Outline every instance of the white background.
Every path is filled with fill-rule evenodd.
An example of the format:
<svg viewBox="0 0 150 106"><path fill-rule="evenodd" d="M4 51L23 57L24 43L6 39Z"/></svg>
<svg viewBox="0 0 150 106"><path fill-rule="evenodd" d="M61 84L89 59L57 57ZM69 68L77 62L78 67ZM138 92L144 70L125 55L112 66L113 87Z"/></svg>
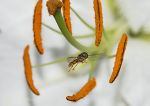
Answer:
<svg viewBox="0 0 150 106"><path fill-rule="evenodd" d="M110 64L109 68L107 67L108 63L114 63L106 60L105 59L101 65L104 68L101 68L102 71L97 79L97 86L89 96L82 100L76 103L69 102L64 98L68 95L72 95L73 92L78 91L81 87L87 80L88 76L78 77L73 77L73 78L66 76L66 70L67 64L56 65L48 66L43 69L39 70L33 70L35 84L39 88L41 95L38 97L31 94L26 85L22 60L23 50L26 44L30 44L31 47L30 50L32 62L35 63L35 56L37 53L34 47L33 43L32 20L33 13L36 0L0 0L0 64L0 106L67 106L132 106L150 106L150 83L149 85L150 77L150 43L135 39L130 38L128 43L124 61L121 74L119 74L119 78L116 80L114 84L109 84L108 81L109 76L107 72L111 71L113 65ZM143 25L145 26L145 30L149 31L150 25L150 0L119 0L118 3L120 3L121 10L127 18L130 25L133 30L136 31ZM43 62L51 61L57 59L53 57L55 51L62 52L61 58L67 56L63 48L69 46L65 39L50 31L43 27L43 39L45 50L46 51L44 56L40 56L43 58ZM92 0L72 0L72 5L90 24L94 25L94 21ZM73 32L76 34L85 34L90 31L83 26L78 23L79 21L72 20L73 28ZM43 7L43 21L52 26L58 28L52 16L50 18L47 12L45 4L46 1L44 0ZM104 25L109 25L110 19L106 9L104 0L103 1ZM74 53L75 49L71 46L71 52ZM58 48L57 50L54 48ZM64 68L60 67L64 66Z"/></svg>

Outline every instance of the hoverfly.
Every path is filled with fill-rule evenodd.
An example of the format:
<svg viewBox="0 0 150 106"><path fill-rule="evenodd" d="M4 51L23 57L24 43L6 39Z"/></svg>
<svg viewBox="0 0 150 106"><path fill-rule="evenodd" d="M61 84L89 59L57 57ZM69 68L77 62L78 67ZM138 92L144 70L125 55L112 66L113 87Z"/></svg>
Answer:
<svg viewBox="0 0 150 106"><path fill-rule="evenodd" d="M83 63L87 61L85 60L87 60L89 56L93 56L103 54L104 52L97 54L88 55L88 53L84 52L80 53L77 57L68 57L69 60L69 58L73 58L73 59L70 63L69 61L68 68L69 66L69 71L74 70L76 66L80 63ZM107 58L112 58L116 56L117 55L109 55L111 56L107 56Z"/></svg>
<svg viewBox="0 0 150 106"><path fill-rule="evenodd" d="M89 55L85 52L80 53L77 57L68 57L71 58L75 58L68 64L69 70L69 71L72 70L76 69L75 68L78 64L79 63L84 63L88 57Z"/></svg>
<svg viewBox="0 0 150 106"><path fill-rule="evenodd" d="M101 54L96 54L88 55L88 53L84 52L80 53L77 57L67 57L69 58L67 59L72 58L74 59L68 64L69 70L70 72L70 70L74 70L75 68L78 64L79 63L83 63L87 61L85 60L87 60L89 56L99 55Z"/></svg>

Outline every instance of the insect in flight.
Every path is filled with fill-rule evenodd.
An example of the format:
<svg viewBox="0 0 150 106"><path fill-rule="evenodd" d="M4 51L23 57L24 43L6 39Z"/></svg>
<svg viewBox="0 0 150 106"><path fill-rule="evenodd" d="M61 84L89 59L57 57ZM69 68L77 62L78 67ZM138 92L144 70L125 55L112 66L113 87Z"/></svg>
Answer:
<svg viewBox="0 0 150 106"><path fill-rule="evenodd" d="M85 52L83 52L76 57L70 57L68 58L73 58L73 60L69 63L68 68L69 66L69 71L72 70L76 69L75 68L78 64L79 63L84 63L88 57L88 54Z"/></svg>
<svg viewBox="0 0 150 106"><path fill-rule="evenodd" d="M73 59L70 63L69 61L68 68L69 66L69 71L74 70L76 66L80 63L82 63L87 62L85 61L89 58L87 57L99 55L98 56L101 54L104 54L104 52L97 54L88 55L88 53L84 52L80 53L77 57L68 57L68 59ZM112 58L116 56L117 55L109 55L111 56L107 56L107 58Z"/></svg>
<svg viewBox="0 0 150 106"><path fill-rule="evenodd" d="M68 64L69 70L70 71L75 69L75 67L79 64L77 63L82 63L86 62L86 61L89 56L99 55L101 54L96 54L88 55L88 53L84 52L80 53L77 57L68 57L68 59L73 58L73 60Z"/></svg>

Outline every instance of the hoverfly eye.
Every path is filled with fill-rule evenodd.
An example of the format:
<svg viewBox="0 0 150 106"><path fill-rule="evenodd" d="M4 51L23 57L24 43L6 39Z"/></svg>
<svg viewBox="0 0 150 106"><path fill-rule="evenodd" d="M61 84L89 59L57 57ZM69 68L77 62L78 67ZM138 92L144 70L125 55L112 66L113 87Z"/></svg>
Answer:
<svg viewBox="0 0 150 106"><path fill-rule="evenodd" d="M83 53L83 57L87 57L87 53Z"/></svg>
<svg viewBox="0 0 150 106"><path fill-rule="evenodd" d="M84 52L82 56L85 57L86 56Z"/></svg>

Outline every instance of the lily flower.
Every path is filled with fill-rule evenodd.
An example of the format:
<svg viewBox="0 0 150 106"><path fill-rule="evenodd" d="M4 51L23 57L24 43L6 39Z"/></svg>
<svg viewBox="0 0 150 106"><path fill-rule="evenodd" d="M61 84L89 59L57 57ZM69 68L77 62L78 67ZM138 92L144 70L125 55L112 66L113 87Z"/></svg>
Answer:
<svg viewBox="0 0 150 106"><path fill-rule="evenodd" d="M109 45L111 41L110 39L105 39L110 37L104 33L103 21L102 6L101 0L93 0L93 3L95 15L95 28L90 25L80 17L76 11L72 8L70 6L70 0L62 0L62 2L59 0L48 0L46 4L49 15L54 17L55 20L61 32L58 31L44 24L42 24L55 32L62 35L68 42L71 45L77 49L77 50L82 53L78 55L68 66L69 66L73 67L70 69L74 69L79 63L83 63L87 60L89 61L88 62L91 66L89 73L89 78L86 84L76 93L71 96L67 96L66 98L67 100L75 102L85 97L95 88L96 84L96 80L95 71L98 61L101 56L102 53L106 55L106 57L111 57L111 58L115 57L115 61L113 70L109 80L109 83L113 83L117 77L119 73L123 60L124 55L126 48L128 37L126 33L123 33L120 41L118 47L116 54L113 56L108 55L110 50L112 47L112 45ZM73 34L72 30L70 14L71 9L80 20L86 26L93 31L92 35L95 34L95 42L90 46L83 45L83 44L79 42ZM36 5L35 8L33 20L34 44L35 42L36 47L40 54L44 54L44 50L42 44L41 28L42 22L41 24L42 18L42 0L38 0ZM30 61L29 50L29 45L27 45L24 50L24 54L23 56L25 73L26 79L29 86L29 87L34 94L38 95L40 94L38 90L35 86L32 77L32 66ZM46 64L37 65L33 67L41 67L43 66L61 62L66 60L64 59L66 58L62 58ZM88 58L93 55L98 55L93 59ZM63 15L62 17L61 9L63 7ZM90 35L90 37L94 37L92 36Z"/></svg>

